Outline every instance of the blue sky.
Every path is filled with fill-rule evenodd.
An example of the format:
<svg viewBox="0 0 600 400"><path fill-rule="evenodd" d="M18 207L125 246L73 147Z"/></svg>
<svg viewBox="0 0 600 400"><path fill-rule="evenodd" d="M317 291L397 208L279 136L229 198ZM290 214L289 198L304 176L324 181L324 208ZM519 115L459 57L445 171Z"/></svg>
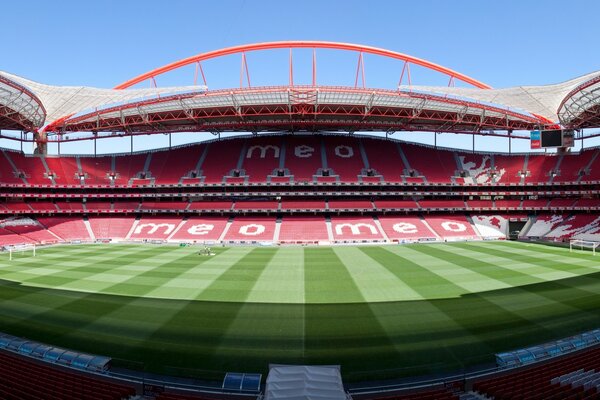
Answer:
<svg viewBox="0 0 600 400"><path fill-rule="evenodd" d="M590 1L474 1L323 1L306 0L301 2L242 0L200 1L80 1L40 1L6 2L2 3L4 41L0 69L47 84L111 87L138 74L187 56L224 47L253 42L284 40L324 40L357 43L390 49L426 59L459 71L496 87L555 83L600 69L600 54L597 43L600 27L591 17L600 13L600 2ZM272 84L284 84L286 57L274 54L275 62L266 62L258 56L248 56L252 79L259 84L273 79ZM324 56L318 61L319 77L323 80L345 79L353 85L354 55ZM374 59L365 58L367 85L377 87L397 84L396 67ZM231 73L213 73L207 77L211 88L239 83L239 61L231 62ZM308 55L299 51L293 60L300 80L307 78L310 65ZM470 146L471 139L449 134L438 142L444 145ZM164 78L163 84L176 83L191 84L191 72ZM164 138L143 141L137 148L164 144ZM413 80L415 84L428 84L425 72L419 82L417 72ZM88 151L90 146L76 146L72 151ZM527 149L528 143L514 143L517 149ZM99 145L99 149L114 148L115 144ZM479 139L482 150L490 139ZM384 69L393 73L383 79ZM175 143L190 139L176 138Z"/></svg>

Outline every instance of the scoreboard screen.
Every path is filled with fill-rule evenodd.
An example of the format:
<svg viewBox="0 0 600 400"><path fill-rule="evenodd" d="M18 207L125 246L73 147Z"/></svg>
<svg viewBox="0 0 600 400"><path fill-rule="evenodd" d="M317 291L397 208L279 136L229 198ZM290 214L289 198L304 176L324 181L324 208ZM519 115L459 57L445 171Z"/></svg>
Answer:
<svg viewBox="0 0 600 400"><path fill-rule="evenodd" d="M562 147L562 138L563 130L547 130L545 131L541 131L541 148L554 147Z"/></svg>
<svg viewBox="0 0 600 400"><path fill-rule="evenodd" d="M530 131L531 145L531 149L566 147L572 147L574 144L574 130L563 130L557 129L555 130Z"/></svg>

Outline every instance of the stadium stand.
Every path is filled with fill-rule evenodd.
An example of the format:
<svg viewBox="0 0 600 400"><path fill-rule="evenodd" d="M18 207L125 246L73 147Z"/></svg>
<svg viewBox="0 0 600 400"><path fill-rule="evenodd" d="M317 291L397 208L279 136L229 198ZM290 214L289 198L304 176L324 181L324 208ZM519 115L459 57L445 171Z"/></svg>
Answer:
<svg viewBox="0 0 600 400"><path fill-rule="evenodd" d="M348 142L345 137L335 136L323 141L326 151L327 167L333 170L334 174L338 176L342 182L357 182L360 174L366 168L362 158L361 143L359 140Z"/></svg>
<svg viewBox="0 0 600 400"><path fill-rule="evenodd" d="M240 155L244 147L244 141L240 140L234 140L230 141L227 141L227 150L221 152L219 148L222 142L214 142L207 145L208 147L207 154L202 165L203 176L205 177L204 182L207 183L218 184L223 183L226 176L233 176L231 175L238 167L238 163L240 159Z"/></svg>
<svg viewBox="0 0 600 400"><path fill-rule="evenodd" d="M507 237L508 229L508 220L505 216L495 215L472 215L473 224L475 228L480 235L485 238L500 238L504 239Z"/></svg>
<svg viewBox="0 0 600 400"><path fill-rule="evenodd" d="M90 375L82 374L60 367L52 366L2 351L0 355L0 397L7 400L34 400L38 399L57 400L120 400L135 395L135 387L125 385Z"/></svg>
<svg viewBox="0 0 600 400"><path fill-rule="evenodd" d="M223 240L226 242L259 242L263 241L270 242L274 241L275 229L276 222L274 218L262 217L236 217L230 227L226 232Z"/></svg>
<svg viewBox="0 0 600 400"><path fill-rule="evenodd" d="M280 162L283 158L284 154L282 150L284 148L283 141L283 137L277 136L267 138L257 139L247 141L247 144L242 155L243 159L242 167L248 176L248 182L267 182L267 177L274 174L272 173L280 167Z"/></svg>
<svg viewBox="0 0 600 400"><path fill-rule="evenodd" d="M460 215L436 216L430 215L425 217L426 222L439 236L445 240L455 240L460 238L465 239L477 239L478 236L465 216Z"/></svg>
<svg viewBox="0 0 600 400"><path fill-rule="evenodd" d="M215 242L219 240L228 223L227 218L217 217L189 217L172 236L171 240L175 242L206 242L204 241Z"/></svg>
<svg viewBox="0 0 600 400"><path fill-rule="evenodd" d="M120 240L125 239L131 228L135 218L129 217L118 217L115 216L111 217L89 217L89 223L95 238L98 240L106 239L107 240Z"/></svg>
<svg viewBox="0 0 600 400"><path fill-rule="evenodd" d="M279 237L279 242L286 244L306 244L310 243L315 244L330 240L328 233L325 219L322 217L306 217L299 216L295 217L284 217L281 223Z"/></svg>
<svg viewBox="0 0 600 400"><path fill-rule="evenodd" d="M557 169L557 173L552 182L562 183L563 182L572 182L580 180L585 181L590 180L589 175L585 173L588 166L597 153L597 150L589 150L576 154L564 154Z"/></svg>
<svg viewBox="0 0 600 400"><path fill-rule="evenodd" d="M447 151L437 151L436 149L424 146L402 144L401 146L410 166L411 170L416 170L419 174L425 176L428 183L452 183L451 177L454 176L457 169L457 164L453 152Z"/></svg>
<svg viewBox="0 0 600 400"><path fill-rule="evenodd" d="M596 348L591 350L578 352L542 363L514 370L501 375L475 381L473 389L489 398L502 399L555 400L570 399L596 399L600 398L598 390L598 376L595 372L600 366L600 349Z"/></svg>
<svg viewBox="0 0 600 400"><path fill-rule="evenodd" d="M527 232L524 236L530 238L540 238L544 236L553 230L558 226L564 222L565 216L563 215L543 215L537 217L535 221Z"/></svg>
<svg viewBox="0 0 600 400"><path fill-rule="evenodd" d="M334 241L349 242L378 241L384 241L384 236L373 219L374 218L356 217L352 218L342 217L331 217L331 223L332 233Z"/></svg>
<svg viewBox="0 0 600 400"><path fill-rule="evenodd" d="M418 217L403 216L401 217L379 216L378 218L385 233L388 238L393 241L414 241L423 240L425 241L436 240L436 235L428 226L423 223L423 220Z"/></svg>
<svg viewBox="0 0 600 400"><path fill-rule="evenodd" d="M325 210L326 206L324 200L307 200L300 199L296 200L281 200L281 211L308 211Z"/></svg>
<svg viewBox="0 0 600 400"><path fill-rule="evenodd" d="M320 137L302 136L292 136L286 138L286 154L285 167L293 177L295 182L313 182L313 178L317 173L317 171L323 169Z"/></svg>
<svg viewBox="0 0 600 400"><path fill-rule="evenodd" d="M65 241L86 241L91 240L87 229L81 217L66 218L64 217L56 217L50 218L44 217L46 218L38 218L38 222L47 229L60 238Z"/></svg>
<svg viewBox="0 0 600 400"><path fill-rule="evenodd" d="M372 172L382 176L385 182L396 183L401 183L403 174L406 168L400 156L398 145L394 142L390 142L369 138L363 138L361 141L366 153L370 168Z"/></svg>
<svg viewBox="0 0 600 400"><path fill-rule="evenodd" d="M510 156L506 155L494 155L494 164L496 172L496 178L498 183L511 184L517 184L521 183L521 173L527 174L524 167L525 159L523 155L514 155Z"/></svg>
<svg viewBox="0 0 600 400"><path fill-rule="evenodd" d="M157 217L159 216L147 217L145 216L136 223L135 222L129 237L132 240L167 240L171 234L173 234L182 223L183 222L181 218L166 217Z"/></svg>

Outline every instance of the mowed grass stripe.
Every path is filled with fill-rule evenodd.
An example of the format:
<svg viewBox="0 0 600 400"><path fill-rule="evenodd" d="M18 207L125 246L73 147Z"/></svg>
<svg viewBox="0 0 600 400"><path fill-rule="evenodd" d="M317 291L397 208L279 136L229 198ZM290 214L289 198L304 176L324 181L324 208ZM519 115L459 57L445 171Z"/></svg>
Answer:
<svg viewBox="0 0 600 400"><path fill-rule="evenodd" d="M288 248L280 248L268 263L248 296L247 301L252 302L291 303L303 304L305 300L304 287L304 251L302 247L292 247Z"/></svg>
<svg viewBox="0 0 600 400"><path fill-rule="evenodd" d="M371 306L396 348L408 358L415 357L415 363L419 362L416 352L430 349L432 356L430 360L432 364L448 358L457 360L468 354L480 354L492 351L489 347L476 336L467 330L456 321L454 316L447 315L444 310L436 306L437 302L431 301L421 301L417 302L403 303L402 307L406 317L401 323L392 315L387 315L390 307L378 307L375 303ZM453 297L456 293L465 291L444 277L432 272L421 265L390 251L392 247L360 247L361 251L380 264L385 265L424 298L431 299ZM469 349L463 349L464 343L470 343ZM461 347L460 352L456 352L455 346ZM437 332L433 336L430 332ZM442 355L447 352L449 356Z"/></svg>
<svg viewBox="0 0 600 400"><path fill-rule="evenodd" d="M392 260L388 259L383 259L383 264L380 264L378 259L369 256L365 248L347 247L335 247L334 251L336 255L346 268L365 301L370 302L401 300L422 300L424 297L398 275L392 272L388 267ZM386 251L378 246L374 251Z"/></svg>
<svg viewBox="0 0 600 400"><path fill-rule="evenodd" d="M477 245L472 246L464 243L460 243L455 246L445 245L439 245L445 250L460 249L460 255L476 259L484 259L488 263L498 265L504 268L521 273L543 280L554 280L572 277L579 275L561 269L561 263L557 263L552 265L536 263L537 262L528 262L526 258L518 256L512 253L492 250L488 248ZM523 282L523 284L530 283L536 283L534 282Z"/></svg>
<svg viewBox="0 0 600 400"><path fill-rule="evenodd" d="M540 282L544 280L511 268L510 260L502 264L497 264L488 262L482 257L475 258L466 256L454 246L450 246L438 244L432 245L424 245L412 247L417 251L422 252L446 261L455 265L460 268L468 269L477 272L490 278L501 281L511 286Z"/></svg>
<svg viewBox="0 0 600 400"><path fill-rule="evenodd" d="M392 252L389 247L361 247L360 250L379 265L384 266L389 272L402 281L408 287L417 293L421 299L429 299L451 297L464 290L442 276L432 272L421 265L414 262L409 259Z"/></svg>
<svg viewBox="0 0 600 400"><path fill-rule="evenodd" d="M218 253L217 256L203 256L197 255L198 259L206 258L206 260L179 274L170 279L167 283L155 288L145 296L149 297L155 297L171 299L181 299L190 300L194 299L205 289L211 285L225 273L234 265L240 262L252 252L252 248L248 247L239 247L237 248L231 248L227 251L222 253Z"/></svg>
<svg viewBox="0 0 600 400"><path fill-rule="evenodd" d="M378 317L373 311L370 304L366 302L354 278L332 248L305 248L304 253L306 302L305 311L305 319L304 364L343 364L353 371L359 368L375 368L375 363L369 360L372 356L377 359L377 368L393 368L397 365L399 354L387 331L380 323ZM352 303L350 304L326 304L329 300L333 302Z"/></svg>
<svg viewBox="0 0 600 400"><path fill-rule="evenodd" d="M117 283L102 290L103 293L117 294L131 296L143 296L148 294L158 287L168 287L170 281L208 261L210 257L199 257L195 251L191 252L187 251L180 257L167 260L162 264L154 265L152 268L132 276L127 280ZM218 254L224 254L228 249L218 249Z"/></svg>
<svg viewBox="0 0 600 400"><path fill-rule="evenodd" d="M333 248L304 248L304 254L305 276L305 299L306 303L324 303L335 302L358 303L364 303L365 299L353 278L343 263L337 256Z"/></svg>
<svg viewBox="0 0 600 400"><path fill-rule="evenodd" d="M464 308L455 306L459 303L446 301L436 301L436 306L465 329L492 348L497 348L504 339L497 335L500 328L518 329L524 334L531 334L538 332L551 333L546 328L530 319L524 318L513 312L486 299L484 295L479 293L466 295L476 305L476 309L465 312ZM426 248L420 246L414 247L418 251L427 251L428 254L455 264L462 268L473 269L493 279L500 280L512 285L517 285L529 279L539 282L542 280L494 264L464 256L456 250L445 250L442 246L433 245ZM493 323L482 323L480 319L492 318Z"/></svg>
<svg viewBox="0 0 600 400"><path fill-rule="evenodd" d="M197 300L217 300L225 301L242 302L247 299L264 270L275 254L279 250L271 248L255 248L241 260L230 267L222 274L210 285L200 292L196 297Z"/></svg>
<svg viewBox="0 0 600 400"><path fill-rule="evenodd" d="M498 254L511 254L516 259L525 261L529 263L552 268L556 268L576 274L594 273L600 269L600 260L595 258L591 253L570 253L569 249L545 245L536 245L536 251L530 248L531 244L516 242L508 243L500 242L495 246L491 246L487 243L482 243L478 246L495 251Z"/></svg>
<svg viewBox="0 0 600 400"><path fill-rule="evenodd" d="M39 284L43 286L47 286L49 282L56 287L61 288L97 292L107 287L112 286L115 282L124 281L130 274L129 272L124 275L119 275L118 272L131 264L142 264L147 260L153 259L158 255L172 253L177 250L177 247L164 246L163 247L148 249L143 247L138 249L132 248L128 254L117 257L111 259L111 263L105 266L100 266L96 263L91 265L87 265L86 260L82 259L79 267L70 267L62 271L44 276L40 276L33 278L24 280L24 284L31 285Z"/></svg>
<svg viewBox="0 0 600 400"><path fill-rule="evenodd" d="M414 244L416 245L388 247L387 250L423 267L422 268L446 279L455 285L459 290L455 293L446 292L449 297L455 297L474 292L490 290L494 290L513 287L511 285L502 281L491 278L475 270L466 268L459 267L445 259L428 254L426 250L429 246L435 246L432 244ZM423 250L418 251L419 248Z"/></svg>

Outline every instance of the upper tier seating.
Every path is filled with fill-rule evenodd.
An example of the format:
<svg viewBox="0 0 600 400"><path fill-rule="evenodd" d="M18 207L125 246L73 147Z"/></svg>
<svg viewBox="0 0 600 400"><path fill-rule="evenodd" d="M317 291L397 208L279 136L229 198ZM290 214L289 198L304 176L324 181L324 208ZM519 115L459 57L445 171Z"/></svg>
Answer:
<svg viewBox="0 0 600 400"><path fill-rule="evenodd" d="M198 162L206 146L204 145L197 145L193 146L179 148L168 151L161 151L153 153L149 167L150 175L155 178L155 184L176 184L180 182L184 176L188 175L191 171L195 170Z"/></svg>
<svg viewBox="0 0 600 400"><path fill-rule="evenodd" d="M297 134L235 138L171 149L111 156L31 156L12 151L3 150L0 156L0 182L16 184L67 185L77 186L112 185L123 186L132 185L165 184L174 185L206 182L211 184L232 183L301 182L357 182L378 183L382 179L386 182L465 184L508 184L562 183L567 182L600 180L600 150L594 149L571 155L542 154L498 155L447 150L371 137L358 137L331 135ZM23 172L25 181L15 174Z"/></svg>
<svg viewBox="0 0 600 400"><path fill-rule="evenodd" d="M274 218L266 217L236 217L226 233L223 240L227 241L244 242L255 242L265 241L269 242L274 240L275 228L276 222Z"/></svg>
<svg viewBox="0 0 600 400"><path fill-rule="evenodd" d="M127 385L111 382L93 375L84 374L34 360L30 360L22 356L15 355L2 351L0 355L0 398L8 400L120 400L135 395L135 388Z"/></svg>
<svg viewBox="0 0 600 400"><path fill-rule="evenodd" d="M389 141L385 141L369 138L362 138L361 141L366 153L370 168L383 176L385 182L402 182L402 176L406 168L400 156L397 143Z"/></svg>
<svg viewBox="0 0 600 400"><path fill-rule="evenodd" d="M278 169L283 156L284 138L279 135L274 137L267 137L248 140L244 152L241 156L243 159L242 167L245 171L249 182L253 182L262 183L267 182L267 176L272 175L274 170ZM286 158L288 153L286 152Z"/></svg>
<svg viewBox="0 0 600 400"><path fill-rule="evenodd" d="M494 172L497 171L492 167L493 161L493 155L488 154L466 153L457 153L459 164L462 170L468 174L463 180L464 183L471 184L486 184L493 183Z"/></svg>
<svg viewBox="0 0 600 400"><path fill-rule="evenodd" d="M560 157L553 154L549 155L529 155L527 165L528 176L525 179L525 183L548 183L551 177L550 173L556 170L557 163Z"/></svg>
<svg viewBox="0 0 600 400"><path fill-rule="evenodd" d="M384 239L382 233L373 219L368 217L331 217L331 224L334 241L379 241Z"/></svg>
<svg viewBox="0 0 600 400"><path fill-rule="evenodd" d="M292 136L286 138L286 151L285 168L289 170L290 174L294 176L294 182L313 182L313 176L317 174L317 170L323 168L321 153L321 142L320 137L314 136Z"/></svg>
<svg viewBox="0 0 600 400"><path fill-rule="evenodd" d="M440 151L433 148L422 146L406 144L402 144L401 147L407 159L411 169L417 171L420 175L424 175L428 183L452 183L451 177L454 176L458 168L453 152L449 151Z"/></svg>
<svg viewBox="0 0 600 400"><path fill-rule="evenodd" d="M50 185L51 181L45 175L47 172L41 160L41 156L26 156L20 153L14 152L6 153L5 155L9 156L18 170L24 173L26 181L30 184L37 184Z"/></svg>
<svg viewBox="0 0 600 400"><path fill-rule="evenodd" d="M101 185L109 185L111 182L108 177L111 172L115 172L112 168L112 164L113 156L102 156L100 157L80 157L80 161L82 168L82 172L85 177L85 186L92 185L96 186ZM123 176L123 172L118 172L118 179L114 181L123 184L127 182L128 178L127 176Z"/></svg>
<svg viewBox="0 0 600 400"><path fill-rule="evenodd" d="M349 141L347 137L333 136L335 137L324 137L323 139L326 151L327 164L328 168L332 169L335 175L339 176L341 181L346 182L357 182L362 170L366 168L361 155L360 145L360 140L353 140Z"/></svg>
<svg viewBox="0 0 600 400"><path fill-rule="evenodd" d="M0 182L12 184L23 184L23 180L15 175L15 171L9 161L12 157L13 154L18 154L15 152L6 150L2 150L0 153Z"/></svg>
<svg viewBox="0 0 600 400"><path fill-rule="evenodd" d="M565 154L562 159L558 169L560 173L554 177L553 182L571 182L576 181L581 178L582 181L587 181L592 180L589 175L580 175L580 172L584 171L598 151L599 150L588 150L577 154Z"/></svg>
<svg viewBox="0 0 600 400"><path fill-rule="evenodd" d="M378 218L383 229L389 239L400 241L407 240L411 241L420 239L425 240L431 240L436 239L436 235L424 224L421 218L413 216L389 217L391 216L381 216Z"/></svg>
<svg viewBox="0 0 600 400"><path fill-rule="evenodd" d="M243 140L236 140L217 142L207 143L208 149L207 155L201 167L203 175L205 178L204 182L207 183L218 184L223 183L224 177L229 175L231 171L237 169L238 160L240 159L240 153L243 147Z"/></svg>
<svg viewBox="0 0 600 400"><path fill-rule="evenodd" d="M525 157L521 155L494 155L494 164L496 172L496 178L498 183L504 183L502 184L512 183L516 184L520 183L522 178L520 173L525 171L524 167Z"/></svg>
<svg viewBox="0 0 600 400"><path fill-rule="evenodd" d="M279 241L286 243L312 242L327 241L329 240L326 223L324 217L309 217L300 216L296 217L286 217L282 219L279 236Z"/></svg>
<svg viewBox="0 0 600 400"><path fill-rule="evenodd" d="M478 236L465 216L459 215L445 216L430 215L425 216L425 220L430 227L443 239L448 240L459 238L472 239L476 239Z"/></svg>

